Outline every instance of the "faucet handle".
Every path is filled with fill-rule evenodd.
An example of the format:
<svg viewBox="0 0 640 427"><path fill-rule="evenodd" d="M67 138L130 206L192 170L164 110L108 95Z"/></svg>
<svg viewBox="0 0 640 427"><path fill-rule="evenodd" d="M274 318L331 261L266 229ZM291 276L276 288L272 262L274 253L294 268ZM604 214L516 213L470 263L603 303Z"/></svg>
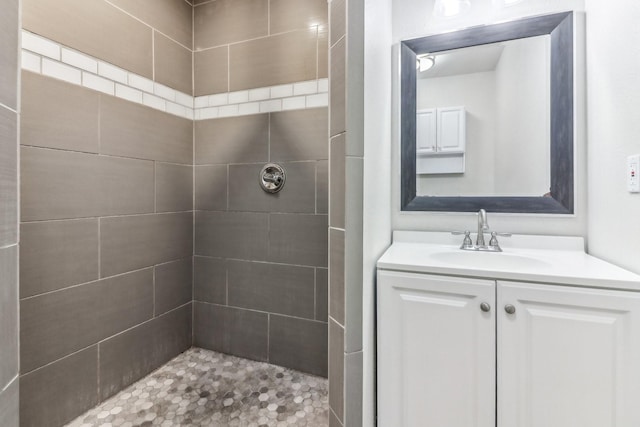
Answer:
<svg viewBox="0 0 640 427"><path fill-rule="evenodd" d="M465 236L462 244L462 247L466 247L474 245L473 244L470 235L471 231L452 231L451 234L454 235L463 235Z"/></svg>
<svg viewBox="0 0 640 427"><path fill-rule="evenodd" d="M497 238L498 236L503 237L511 237L512 233L492 232L491 233L491 239L489 243L489 246L494 246L499 247L499 244Z"/></svg>

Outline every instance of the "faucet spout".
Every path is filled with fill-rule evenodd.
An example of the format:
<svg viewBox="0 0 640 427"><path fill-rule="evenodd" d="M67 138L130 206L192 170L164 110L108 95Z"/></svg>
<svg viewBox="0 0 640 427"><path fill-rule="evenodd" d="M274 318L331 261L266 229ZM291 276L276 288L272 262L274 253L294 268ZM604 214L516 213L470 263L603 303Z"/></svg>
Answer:
<svg viewBox="0 0 640 427"><path fill-rule="evenodd" d="M487 219L487 214L484 209L480 209L477 214L478 216L478 229L476 242L476 246L485 246L484 231L489 230L489 227Z"/></svg>

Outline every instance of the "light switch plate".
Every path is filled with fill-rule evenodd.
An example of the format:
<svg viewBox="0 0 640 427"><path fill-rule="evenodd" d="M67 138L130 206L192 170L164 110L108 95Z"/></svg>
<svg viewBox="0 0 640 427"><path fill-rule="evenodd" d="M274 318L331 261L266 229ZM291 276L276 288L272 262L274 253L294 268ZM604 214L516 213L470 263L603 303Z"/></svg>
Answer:
<svg viewBox="0 0 640 427"><path fill-rule="evenodd" d="M627 185L629 193L636 193L640 192L640 155L633 155L628 157L627 168Z"/></svg>

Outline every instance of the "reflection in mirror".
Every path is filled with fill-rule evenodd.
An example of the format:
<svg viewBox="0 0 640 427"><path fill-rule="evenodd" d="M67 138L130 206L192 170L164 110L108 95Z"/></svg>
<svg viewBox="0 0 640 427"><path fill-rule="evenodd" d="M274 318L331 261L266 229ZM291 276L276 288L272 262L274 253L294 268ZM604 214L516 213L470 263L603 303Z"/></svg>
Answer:
<svg viewBox="0 0 640 427"><path fill-rule="evenodd" d="M416 162L417 194L423 196L542 196L550 192L550 77L550 36L539 36L445 51L419 56L417 76Z"/></svg>
<svg viewBox="0 0 640 427"><path fill-rule="evenodd" d="M482 208L492 212L521 213L574 214L574 79L573 12L563 13L525 18L514 21L471 28L402 41L400 45L400 64L401 210L408 211L475 212Z"/></svg>

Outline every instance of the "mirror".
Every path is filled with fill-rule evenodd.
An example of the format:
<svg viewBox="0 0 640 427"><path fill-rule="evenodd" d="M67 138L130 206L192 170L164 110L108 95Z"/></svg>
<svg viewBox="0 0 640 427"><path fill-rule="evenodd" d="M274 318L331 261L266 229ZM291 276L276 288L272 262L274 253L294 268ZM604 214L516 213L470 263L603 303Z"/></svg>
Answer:
<svg viewBox="0 0 640 427"><path fill-rule="evenodd" d="M573 15L568 12L479 27L401 42L401 142L402 210L472 212L482 208L494 212L572 214L574 210L573 113Z"/></svg>

